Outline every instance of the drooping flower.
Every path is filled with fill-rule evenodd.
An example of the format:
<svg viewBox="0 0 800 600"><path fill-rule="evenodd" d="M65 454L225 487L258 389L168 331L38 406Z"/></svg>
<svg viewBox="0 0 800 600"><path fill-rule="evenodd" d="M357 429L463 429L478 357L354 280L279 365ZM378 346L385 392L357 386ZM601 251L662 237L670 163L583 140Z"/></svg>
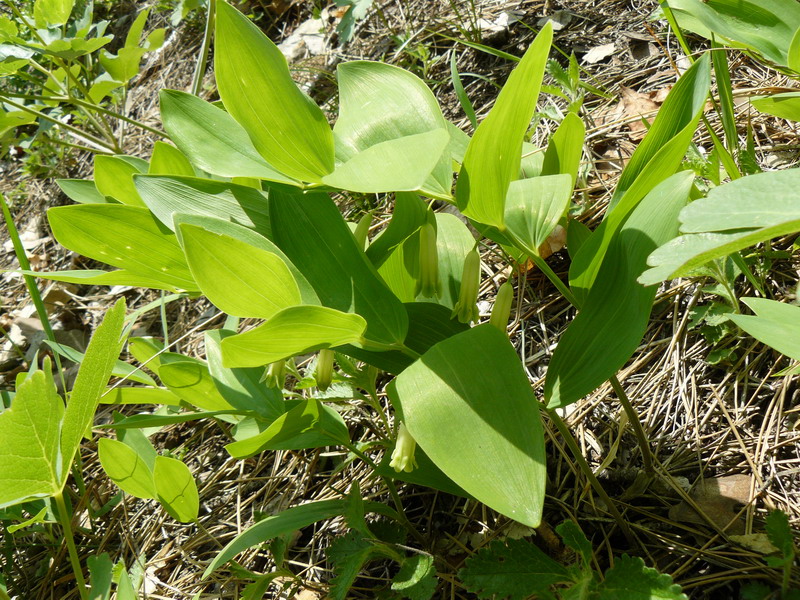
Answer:
<svg viewBox="0 0 800 600"><path fill-rule="evenodd" d="M269 388L277 388L279 391L283 389L285 381L285 360L281 360L269 364L263 378L263 380Z"/></svg>
<svg viewBox="0 0 800 600"><path fill-rule="evenodd" d="M316 385L320 391L326 391L331 384L333 375L334 357L334 351L329 349L320 349L316 364L315 375Z"/></svg>
<svg viewBox="0 0 800 600"><path fill-rule="evenodd" d="M472 250L467 256L464 262L458 301L456 303L451 314L451 318L457 317L460 322L469 324L468 323L479 320L479 314L477 306L478 293L480 282L480 256L477 250Z"/></svg>
<svg viewBox="0 0 800 600"><path fill-rule="evenodd" d="M438 254L436 244L436 230L432 224L427 223L420 228L419 245L419 278L416 284L415 295L422 295L423 297L430 298L440 295L441 291L441 287L439 279L438 262Z"/></svg>
<svg viewBox="0 0 800 600"><path fill-rule="evenodd" d="M417 465L414 455L415 451L416 443L414 439L408 431L403 422L399 427L395 448L391 456L390 466L397 472L411 472Z"/></svg>
<svg viewBox="0 0 800 600"><path fill-rule="evenodd" d="M495 301L491 314L489 322L506 334L514 295L513 287L509 282L505 282L499 289Z"/></svg>

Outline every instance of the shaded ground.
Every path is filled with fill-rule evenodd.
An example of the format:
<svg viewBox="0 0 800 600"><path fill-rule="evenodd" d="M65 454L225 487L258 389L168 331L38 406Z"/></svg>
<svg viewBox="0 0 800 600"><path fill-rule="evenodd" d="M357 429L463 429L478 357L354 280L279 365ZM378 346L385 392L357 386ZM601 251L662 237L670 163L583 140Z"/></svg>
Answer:
<svg viewBox="0 0 800 600"><path fill-rule="evenodd" d="M647 21L658 4L654 1L392 1L380 2L356 28L355 39L342 49L330 42L322 54L308 56L309 39L296 52L297 77L335 115L334 70L338 61L359 58L385 60L412 70L431 86L449 118L469 132L470 126L453 92L448 64L453 51L478 116L485 115L511 67L510 62L453 41L463 38L520 56L546 15L561 23L555 44L567 54L575 51L585 71L583 77L608 96L587 95L583 116L588 128L582 186L575 196L574 216L593 227L598 221L621 168L643 135L642 115L650 118L686 63L663 21ZM663 472L668 472L688 489L703 478L733 491L726 500L712 494L702 507L733 533L762 532L765 512L780 507L795 524L800 516L798 484L797 378L772 376L787 364L762 345L731 333L712 343L713 333L693 325L691 311L713 300L695 280L677 281L659 292L651 326L638 352L618 376L639 413ZM692 598L736 598L742 579L780 583L780 572L766 567L763 557L693 518L680 507L681 491L658 481L639 494L634 487L642 468L641 456L612 391L606 385L569 410L568 421L585 455L634 531L637 545L628 544L587 484L555 428L548 424L548 495L542 529L529 531L476 503L408 485L401 489L409 515L435 556L441 582L436 598L471 598L454 575L470 554L495 538L527 536L557 559L567 555L551 528L567 518L576 519L593 544L598 567L607 567L611 556L630 551L673 576ZM224 568L202 582L199 575L220 548L257 518L308 501L336 497L356 479L366 499L388 501L384 487L357 463L343 464L344 453L334 450L266 453L244 461L231 460L222 447L228 440L216 423L169 426L155 437L156 444L182 454L198 480L201 502L200 525L178 525L151 502L127 498L85 526L78 540L87 553L106 551L130 565L139 555L146 558L145 592L152 598L240 598L246 580ZM511 333L539 396L549 355L573 313L567 303L537 270L511 275L488 249L482 299L490 302L498 285L512 276L520 299ZM5 164L0 189L10 194L21 231L28 232L29 250L42 269L66 269L76 258L53 244L42 216L45 207L68 202L51 182L28 178L17 164ZM63 547L53 561L40 536L6 536L5 572L13 574L19 598L77 598ZM135 117L158 127L157 90L163 87L187 89L202 33L198 27L183 27L158 58L149 62L133 89L129 106ZM43 288L52 301L52 319L67 342L79 346L109 302L123 294L131 307L157 299L156 292L46 284ZM271 589L272 598L324 598L330 574L324 551L344 525L335 519L303 530L289 543L288 566L297 577ZM202 330L220 325L215 309L204 300L169 304L164 324L156 310L143 319L137 333L163 336L166 328L176 351L203 356ZM783 122L755 114L744 99L737 102L741 136L751 119L757 161L766 168L796 160L795 133ZM4 274L0 284L3 301L2 327L17 325L26 337L21 349L37 338L35 320L21 280ZM312 3L293 3L268 12L252 1L259 22L276 42L286 39L311 17ZM118 493L100 470L94 441L85 443L82 453L88 500L97 511ZM787 83L774 73L736 54L732 59L733 86L739 90ZM791 298L798 283L797 256L774 260L767 283ZM351 593L353 598L374 598L394 573L377 561L360 577ZM341 406L354 439L370 439L372 413L353 402ZM239 564L258 574L273 569L269 552L254 548L238 557ZM154 139L131 130L125 152L147 158ZM89 176L91 160L83 157L57 165L59 176ZM11 351L0 364L3 385L9 386L24 363ZM368 203L389 216L385 199L362 199L345 207L353 217ZM564 250L547 261L565 279L569 262ZM539 107L553 118L564 102L549 96ZM545 140L555 121L546 117L540 123L533 140ZM329 38L337 19L331 9L320 24ZM736 351L714 366L707 361L710 351L724 357L728 349ZM11 268L13 254L0 255L0 268ZM697 148L711 149L706 135L697 135ZM792 249L790 240L778 240L772 250ZM205 82L208 98L215 98L210 72ZM97 421L110 420L110 408Z"/></svg>

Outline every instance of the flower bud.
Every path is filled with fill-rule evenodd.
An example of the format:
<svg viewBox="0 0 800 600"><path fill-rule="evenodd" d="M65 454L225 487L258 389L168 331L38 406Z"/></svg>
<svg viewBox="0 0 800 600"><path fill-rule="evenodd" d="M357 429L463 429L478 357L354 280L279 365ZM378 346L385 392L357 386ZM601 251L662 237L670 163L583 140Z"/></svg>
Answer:
<svg viewBox="0 0 800 600"><path fill-rule="evenodd" d="M456 303L451 314L451 318L457 317L460 322L467 323L479 320L479 314L477 306L478 291L480 283L480 256L477 250L472 250L467 256L464 262L458 301Z"/></svg>
<svg viewBox="0 0 800 600"><path fill-rule="evenodd" d="M319 390L326 391L331 384L333 375L334 355L334 351L330 349L323 349L319 351L316 365L315 374L316 385Z"/></svg>
<svg viewBox="0 0 800 600"><path fill-rule="evenodd" d="M513 287L509 282L505 282L499 289L495 301L491 314L489 322L506 334L514 295Z"/></svg>
<svg viewBox="0 0 800 600"><path fill-rule="evenodd" d="M417 465L414 455L416 445L415 441L402 422L399 427L395 448L391 456L390 466L397 472L411 472Z"/></svg>
<svg viewBox="0 0 800 600"><path fill-rule="evenodd" d="M285 360L270 363L264 376L263 380L269 388L277 388L279 391L283 389L285 381Z"/></svg>
<svg viewBox="0 0 800 600"><path fill-rule="evenodd" d="M438 254L436 244L436 230L432 224L427 223L420 228L419 243L419 278L416 286L415 295L421 295L428 298L438 296L441 292L438 268Z"/></svg>

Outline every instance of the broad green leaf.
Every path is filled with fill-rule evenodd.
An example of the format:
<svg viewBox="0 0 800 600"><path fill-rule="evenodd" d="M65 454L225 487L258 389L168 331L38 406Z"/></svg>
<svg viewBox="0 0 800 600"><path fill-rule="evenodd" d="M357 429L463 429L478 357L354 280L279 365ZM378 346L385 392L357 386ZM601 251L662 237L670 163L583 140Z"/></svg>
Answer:
<svg viewBox="0 0 800 600"><path fill-rule="evenodd" d="M235 316L268 319L284 308L301 304L300 292L291 272L280 256L250 245L230 236L216 234L203 228L184 223L180 226L181 242L193 277L203 293L216 306L228 314Z"/></svg>
<svg viewBox="0 0 800 600"><path fill-rule="evenodd" d="M212 217L240 224L259 233L267 238L271 238L271 228L267 195L259 190L237 184L198 178L153 176L136 176L134 181L137 189L147 206L164 225L172 230L175 228L174 217L178 214Z"/></svg>
<svg viewBox="0 0 800 600"><path fill-rule="evenodd" d="M327 195L311 194L301 196L277 193L273 190L270 196L270 214L273 225L273 240L312 285L323 305L341 311L352 311L362 316L367 324L365 339L381 343L395 343L404 340L407 329L407 317L401 303L381 280L376 271L356 242L334 202Z"/></svg>
<svg viewBox="0 0 800 600"><path fill-rule="evenodd" d="M293 81L283 54L261 31L243 15L224 1L217 4L215 60L215 74L220 96L227 110L246 130L258 152L281 173L302 181L321 182L322 178L334 170L334 144L332 131L322 111Z"/></svg>
<svg viewBox="0 0 800 600"><path fill-rule="evenodd" d="M592 391L617 372L636 350L646 329L657 289L653 286L647 288L636 281L645 268L648 255L659 245L674 236L677 230L679 213L687 201L693 181L692 172L682 172L675 175L658 185L636 208L612 240L596 279L576 317L562 335L548 367L545 383L545 396L549 407L561 407L573 403Z"/></svg>
<svg viewBox="0 0 800 600"><path fill-rule="evenodd" d="M361 193L386 193L394 191L412 191L421 190L442 156L449 158L444 151L450 141L450 137L446 129L442 128L426 132L381 142L367 148L335 167L334 171L321 179L325 184L333 187Z"/></svg>
<svg viewBox="0 0 800 600"><path fill-rule="evenodd" d="M376 472L381 476L439 490L451 495L469 498L469 494L456 484L436 466L421 448L417 447L414 455L416 466L411 472L397 472L390 466L391 455L394 450L394 443L386 448L385 452ZM387 390L392 394L392 383Z"/></svg>
<svg viewBox="0 0 800 600"><path fill-rule="evenodd" d="M86 285L116 286L117 285L171 290L175 289L173 285L168 285L157 279L133 274L124 269L111 271L93 270L71 270L52 272L43 272L35 271L22 273L43 279Z"/></svg>
<svg viewBox="0 0 800 600"><path fill-rule="evenodd" d="M447 125L436 98L424 82L407 70L379 62L354 61L341 64L336 68L339 87L339 115L334 130L337 161L346 162L355 156L385 142L447 129ZM413 181L417 181L421 175L425 183L408 183L403 187L391 187L384 191L420 190L427 195L442 198L451 198L452 167L450 153L435 150L441 142L438 135L430 140L436 142L434 146L426 149L421 146L421 142L389 145L396 152L408 152L408 157L391 157L398 165L392 168L388 163L377 170L400 174ZM415 149L428 153L424 156L412 156ZM384 174L384 181L389 185L389 178ZM450 143L449 132L444 139Z"/></svg>
<svg viewBox="0 0 800 600"><path fill-rule="evenodd" d="M126 205L141 207L145 206L135 187L133 180L133 175L145 172L138 168L135 164L121 156L112 156L96 155L94 161L94 179L97 190L101 195L113 198Z"/></svg>
<svg viewBox="0 0 800 600"><path fill-rule="evenodd" d="M119 441L107 438L101 438L98 442L98 454L102 467L110 479L123 491L138 498L147 499L152 499L156 497L155 486L152 473L142 458L129 446Z"/></svg>
<svg viewBox="0 0 800 600"><path fill-rule="evenodd" d="M797 122L800 122L800 93L796 92L787 92L767 96L750 98L751 104L759 111L775 116Z"/></svg>
<svg viewBox="0 0 800 600"><path fill-rule="evenodd" d="M154 447L144 432L139 429L118 429L117 434L118 440L136 452L151 473L155 466L155 461L158 454ZM114 422L120 422L125 418L122 414L115 411L113 415Z"/></svg>
<svg viewBox="0 0 800 600"><path fill-rule="evenodd" d="M162 361L158 369L158 374L163 383L174 394L183 400L201 409L209 411L219 411L230 410L234 408L218 391L205 363L197 359L192 359L184 356L182 360L164 361L164 355L162 355Z"/></svg>
<svg viewBox="0 0 800 600"><path fill-rule="evenodd" d="M441 283L442 294L437 298L439 303L451 309L458 299L463 271L464 262L468 253L475 248L475 239L466 225L457 216L447 213L435 213L437 236L437 251L439 263L439 276Z"/></svg>
<svg viewBox="0 0 800 600"><path fill-rule="evenodd" d="M113 564L108 553L105 552L98 556L90 556L87 560L87 564L90 574L91 587L89 593L89 600L109 600L112 581L112 576Z"/></svg>
<svg viewBox="0 0 800 600"><path fill-rule="evenodd" d="M538 248L545 242L567 210L572 195L573 181L569 174L539 176L531 179L523 179L512 182L506 201L505 218L507 233L515 238L516 244L530 254L538 254Z"/></svg>
<svg viewBox="0 0 800 600"><path fill-rule="evenodd" d="M760 173L741 178L711 190L707 197L694 201L681 212L681 231L688 233L670 241L654 251L648 259L648 263L652 268L643 273L639 280L646 285L685 275L714 259L723 257L742 249L778 236L800 232L800 204L795 193L800 182L800 169L789 169L784 171Z"/></svg>
<svg viewBox="0 0 800 600"><path fill-rule="evenodd" d="M121 339L126 311L125 301L120 299L107 311L103 320L92 336L67 403L62 424L60 445L62 464L62 475L65 479L83 437L91 425L97 407L125 342Z"/></svg>
<svg viewBox="0 0 800 600"><path fill-rule="evenodd" d="M596 277L610 243L621 226L643 198L659 183L673 174L679 168L703 111L710 84L710 61L707 54L694 63L681 77L670 92L646 136L634 153L622 174L604 221L582 245L580 250L575 256L570 267L570 285L580 301L584 301Z"/></svg>
<svg viewBox="0 0 800 600"><path fill-rule="evenodd" d="M395 202L392 212L392 216L386 229L375 239L369 245L366 250L366 255L377 269L388 257L391 251L416 231L426 222L427 207L418 195L411 193L398 193L395 197Z"/></svg>
<svg viewBox="0 0 800 600"><path fill-rule="evenodd" d="M195 171L191 164L183 153L176 147L161 141L156 141L154 147L149 166L148 174L153 175L172 175L194 177Z"/></svg>
<svg viewBox="0 0 800 600"><path fill-rule="evenodd" d="M779 64L789 66L788 54L796 31L800 28L800 6L795 2L780 0L712 0L705 2L698 0L669 0L669 5L679 25L709 39L715 37L717 41L725 41L727 45L757 51L769 60Z"/></svg>
<svg viewBox="0 0 800 600"><path fill-rule="evenodd" d="M86 204L99 203L107 203L108 201L106 197L98 191L94 181L90 180L74 179L57 179L56 182L60 189L72 200L78 203Z"/></svg>
<svg viewBox="0 0 800 600"><path fill-rule="evenodd" d="M549 141L548 146L543 156L541 175L549 175L568 174L571 178L571 189L575 185L582 156L585 137L585 127L583 121L574 113L569 113L564 119Z"/></svg>
<svg viewBox="0 0 800 600"><path fill-rule="evenodd" d="M162 90L160 94L161 114L164 127L177 147L196 166L210 174L222 177L251 177L295 185L296 181L280 173L265 161L255 148L245 129L224 110L191 94L174 90Z"/></svg>
<svg viewBox="0 0 800 600"><path fill-rule="evenodd" d="M499 95L492 110L479 126L470 143L459 174L456 191L458 206L463 214L476 221L502 229L505 201L510 183L519 177L522 143L535 111L545 67L552 40L552 26L549 22L540 32L510 76Z"/></svg>
<svg viewBox="0 0 800 600"><path fill-rule="evenodd" d="M324 500L291 508L278 514L267 517L242 532L226 545L208 566L202 575L204 579L210 574L242 551L288 533L301 529L311 524L345 513L347 506L348 500Z"/></svg>
<svg viewBox="0 0 800 600"><path fill-rule="evenodd" d="M257 367L322 348L335 347L344 344L360 343L366 324L361 316L321 306L298 306L285 309L277 313L265 323L247 332L226 338L222 341L223 367Z"/></svg>
<svg viewBox="0 0 800 600"><path fill-rule="evenodd" d="M438 582L434 565L434 556L427 554L413 554L404 560L399 571L392 580L391 589L412 600L428 600L433 597Z"/></svg>
<svg viewBox="0 0 800 600"><path fill-rule="evenodd" d="M605 573L605 579L598 587L597 600L688 600L687 596L683 594L679 585L673 583L672 578L666 574L659 574L657 570L646 566L641 558L625 555L615 560L614 566Z"/></svg>
<svg viewBox="0 0 800 600"><path fill-rule="evenodd" d="M756 316L736 314L728 315L730 319L751 336L781 353L795 360L800 360L800 306L792 305L762 298L740 298L743 302L755 312Z"/></svg>
<svg viewBox="0 0 800 600"><path fill-rule="evenodd" d="M404 423L418 444L441 470L468 493L491 508L528 526L537 527L541 520L545 478L544 436L539 415L539 406L516 354L507 337L496 328L486 323L438 343L396 378L396 391Z"/></svg>
<svg viewBox="0 0 800 600"><path fill-rule="evenodd" d="M574 259L584 242L591 236L592 232L586 225L576 219L569 219L567 225L567 248L570 258L574 260Z"/></svg>
<svg viewBox="0 0 800 600"><path fill-rule="evenodd" d="M18 387L11 407L0 414L0 460L3 466L0 470L0 509L21 503L33 498L45 498L60 492L64 478L59 457L60 428L65 406L57 393L50 373L39 370L29 376Z"/></svg>
<svg viewBox="0 0 800 600"><path fill-rule="evenodd" d="M573 575L563 566L549 557L535 545L522 539L518 540L509 539L506 543L495 541L489 546L480 550L467 560L464 568L459 571L459 579L464 582L468 590L483 598L501 597L513 600L524 600L531 597L550 597L550 587L555 584L570 581Z"/></svg>
<svg viewBox="0 0 800 600"><path fill-rule="evenodd" d="M165 29L158 29L151 31L145 39L141 40L145 24L149 15L149 9L145 9L139 13L128 31L124 47L120 48L115 56L105 50L100 53L99 61L112 79L119 82L127 82L138 74L141 60L146 53L157 49L163 45L165 34Z"/></svg>
<svg viewBox="0 0 800 600"><path fill-rule="evenodd" d="M160 225L147 209L122 205L97 204L50 208L48 212L48 218L55 237L61 245L86 256L126 270L132 275L153 279L175 289L197 290L197 286L193 280L182 251L173 234Z"/></svg>
<svg viewBox="0 0 800 600"><path fill-rule="evenodd" d="M265 450L294 450L344 444L350 441L347 427L339 413L313 398L302 402L297 406L277 418L267 429L255 436L228 444L225 448L232 457L240 459L247 458Z"/></svg>
<svg viewBox="0 0 800 600"><path fill-rule="evenodd" d="M196 520L199 512L199 494L193 477L187 466L179 460L159 455L156 459L153 475L158 500L169 514L179 522L188 523Z"/></svg>
<svg viewBox="0 0 800 600"><path fill-rule="evenodd" d="M181 399L168 389L158 388L136 387L117 387L107 390L101 397L101 403L106 404L143 404L178 405Z"/></svg>
<svg viewBox="0 0 800 600"><path fill-rule="evenodd" d="M222 353L221 344L222 340L236 333L225 329L206 331L204 338L209 371L216 387L219 392L231 405L240 410L253 411L268 421L272 421L285 412L286 408L281 390L273 387L269 387L261 380L264 372L263 368L226 368L222 366Z"/></svg>
<svg viewBox="0 0 800 600"><path fill-rule="evenodd" d="M213 233L230 237L263 251L279 256L290 271L299 290L303 304L319 305L319 300L313 288L306 278L275 243L255 231L241 225L216 218L196 215L175 214L175 220L179 235L183 224L199 227Z"/></svg>
<svg viewBox="0 0 800 600"><path fill-rule="evenodd" d="M68 21L74 5L74 0L36 0L34 4L34 16L36 24L38 28L58 27L64 24Z"/></svg>

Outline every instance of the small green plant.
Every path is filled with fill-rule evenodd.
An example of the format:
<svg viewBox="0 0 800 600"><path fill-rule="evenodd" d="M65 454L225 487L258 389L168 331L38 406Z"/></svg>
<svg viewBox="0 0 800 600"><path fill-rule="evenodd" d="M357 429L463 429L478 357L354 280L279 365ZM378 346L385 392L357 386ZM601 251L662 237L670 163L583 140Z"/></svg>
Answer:
<svg viewBox="0 0 800 600"><path fill-rule="evenodd" d="M130 124L160 133L120 113L115 107L124 103L128 83L138 74L142 56L162 46L165 30L159 29L143 36L149 10L141 11L128 32L122 47L113 55L104 48L115 38L107 33L108 21L93 21L93 3L77 3L69 1L38 0L31 5L5 0L12 17L0 15L0 130L4 151L18 147L25 149L34 144L51 144L57 147L77 148L100 153L120 152L125 125Z"/></svg>

